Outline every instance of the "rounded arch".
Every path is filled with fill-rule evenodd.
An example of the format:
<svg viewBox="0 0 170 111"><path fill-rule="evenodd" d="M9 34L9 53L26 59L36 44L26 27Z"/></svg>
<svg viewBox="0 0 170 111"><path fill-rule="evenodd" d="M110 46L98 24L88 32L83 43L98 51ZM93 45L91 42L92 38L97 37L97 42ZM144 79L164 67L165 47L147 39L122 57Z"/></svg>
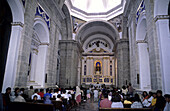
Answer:
<svg viewBox="0 0 170 111"><path fill-rule="evenodd" d="M24 9L21 1L17 0L2 0L7 2L11 10L12 20L10 23L15 24L11 26L11 32L7 34L10 34L9 43L7 58L5 69L5 71L3 83L3 87L2 92L4 92L7 87L9 87L13 88L15 84L17 69L17 59L18 57L20 44L22 29L24 28L22 27L24 23Z"/></svg>
<svg viewBox="0 0 170 111"><path fill-rule="evenodd" d="M146 28L147 26L146 21L146 17L145 13L142 13L139 18L137 25L136 32L136 41L140 40L144 40L146 35Z"/></svg>
<svg viewBox="0 0 170 111"><path fill-rule="evenodd" d="M148 45L146 41L147 34L146 30L147 26L146 21L146 16L144 11L140 16L137 24L136 35L136 40L138 48L138 54L139 66L138 64L139 68L139 82L141 90L149 90L147 91L151 90L151 81L150 77L151 79L150 70L150 63L149 58Z"/></svg>
<svg viewBox="0 0 170 111"><path fill-rule="evenodd" d="M65 16L65 19L62 23L62 31L63 39L66 40L71 40L72 38L72 28L71 23L72 25L71 21L71 17L68 7L64 4L62 8L62 10Z"/></svg>
<svg viewBox="0 0 170 111"><path fill-rule="evenodd" d="M95 34L100 34L98 33L108 36L114 43L115 41L119 36L119 34L116 28L110 23L106 21L98 20L96 21L91 21L87 22L81 26L76 35L76 40L80 42L81 43L85 41L88 37Z"/></svg>
<svg viewBox="0 0 170 111"><path fill-rule="evenodd" d="M50 43L49 35L49 31L48 27L42 18L37 17L36 19L35 17L35 20L33 28L36 33L37 35L38 33L39 38L42 44L43 43Z"/></svg>
<svg viewBox="0 0 170 111"><path fill-rule="evenodd" d="M24 11L22 3L18 0L7 0L8 3L11 9L13 18L13 22L20 22L24 23Z"/></svg>
<svg viewBox="0 0 170 111"><path fill-rule="evenodd" d="M154 3L154 17L156 17L158 15L168 15L168 8L169 0L155 0Z"/></svg>

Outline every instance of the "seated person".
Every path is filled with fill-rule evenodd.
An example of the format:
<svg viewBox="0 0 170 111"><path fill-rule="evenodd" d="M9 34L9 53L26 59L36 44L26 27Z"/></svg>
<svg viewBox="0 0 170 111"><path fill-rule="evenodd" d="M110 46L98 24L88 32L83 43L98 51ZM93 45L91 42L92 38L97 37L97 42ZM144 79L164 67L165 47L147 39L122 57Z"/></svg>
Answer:
<svg viewBox="0 0 170 111"><path fill-rule="evenodd" d="M111 108L111 106L112 102L108 100L108 94L106 92L104 95L104 99L100 101L100 107L103 108Z"/></svg>
<svg viewBox="0 0 170 111"><path fill-rule="evenodd" d="M66 94L66 90L65 89L61 95L61 97L65 98L65 99L69 100L68 94Z"/></svg>
<svg viewBox="0 0 170 111"><path fill-rule="evenodd" d="M41 100L40 94L39 96L38 93L38 89L35 89L34 93L31 98L33 101L34 96L36 95L37 96L37 100Z"/></svg>
<svg viewBox="0 0 170 111"><path fill-rule="evenodd" d="M42 100L44 97L44 89L40 89L40 93L39 91L38 96L39 94Z"/></svg>
<svg viewBox="0 0 170 111"><path fill-rule="evenodd" d="M151 104L151 108L153 108L154 107L156 103L157 97L156 93L153 93L153 98Z"/></svg>
<svg viewBox="0 0 170 111"><path fill-rule="evenodd" d="M59 93L59 89L57 88L58 89L54 89L54 94L52 94L52 98L57 98L57 96Z"/></svg>
<svg viewBox="0 0 170 111"><path fill-rule="evenodd" d="M34 95L33 99L33 103L38 103L37 98L38 98L37 95Z"/></svg>
<svg viewBox="0 0 170 111"><path fill-rule="evenodd" d="M14 102L27 102L25 100L22 96L22 94L15 94L16 98L15 97Z"/></svg>
<svg viewBox="0 0 170 111"><path fill-rule="evenodd" d="M45 96L49 96L51 99L52 95L50 92L49 87L48 89L47 87L46 92L44 95L44 99L47 97Z"/></svg>
<svg viewBox="0 0 170 111"><path fill-rule="evenodd" d="M114 96L113 94L112 101L111 108L124 108L122 101L121 103L121 98L119 94L117 92Z"/></svg>
<svg viewBox="0 0 170 111"><path fill-rule="evenodd" d="M51 99L50 101L50 96L48 95L46 96L45 96L44 100L44 104L52 104Z"/></svg>
<svg viewBox="0 0 170 111"><path fill-rule="evenodd" d="M169 94L165 94L164 96L166 101L166 103L165 107L163 111L170 111L170 95Z"/></svg>
<svg viewBox="0 0 170 111"><path fill-rule="evenodd" d="M142 103L145 108L148 103L148 100L149 96L147 92L145 91L143 91L142 98Z"/></svg>
<svg viewBox="0 0 170 111"><path fill-rule="evenodd" d="M56 100L57 101L62 101L61 96L62 95L58 94Z"/></svg>
<svg viewBox="0 0 170 111"><path fill-rule="evenodd" d="M131 108L143 108L141 101L138 94L135 94L134 99L133 101L132 99L133 105L132 103Z"/></svg>

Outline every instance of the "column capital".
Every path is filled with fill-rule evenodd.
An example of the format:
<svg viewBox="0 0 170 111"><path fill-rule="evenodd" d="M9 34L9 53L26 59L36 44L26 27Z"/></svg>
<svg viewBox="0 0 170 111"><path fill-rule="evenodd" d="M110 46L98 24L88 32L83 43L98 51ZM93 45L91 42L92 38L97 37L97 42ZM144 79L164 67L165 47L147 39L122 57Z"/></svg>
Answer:
<svg viewBox="0 0 170 111"><path fill-rule="evenodd" d="M159 21L157 20L165 19L169 19L170 17L170 15L157 15L154 19L155 22Z"/></svg>
<svg viewBox="0 0 170 111"><path fill-rule="evenodd" d="M49 46L51 44L47 43L40 43L40 45L45 45Z"/></svg>
<svg viewBox="0 0 170 111"><path fill-rule="evenodd" d="M147 41L143 40L138 40L137 39L136 44L141 43L147 43Z"/></svg>
<svg viewBox="0 0 170 111"><path fill-rule="evenodd" d="M21 22L11 22L11 25L14 26L19 26L23 27L25 25Z"/></svg>
<svg viewBox="0 0 170 111"><path fill-rule="evenodd" d="M32 49L32 53L37 55L38 53L38 49Z"/></svg>

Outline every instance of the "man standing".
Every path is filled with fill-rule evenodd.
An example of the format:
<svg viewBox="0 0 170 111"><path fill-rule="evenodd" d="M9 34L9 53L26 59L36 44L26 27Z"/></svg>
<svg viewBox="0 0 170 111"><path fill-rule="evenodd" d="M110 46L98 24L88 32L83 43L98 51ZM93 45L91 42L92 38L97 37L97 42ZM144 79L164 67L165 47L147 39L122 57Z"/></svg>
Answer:
<svg viewBox="0 0 170 111"><path fill-rule="evenodd" d="M98 101L98 89L97 91L96 86L94 92L93 90L94 96L94 101Z"/></svg>
<svg viewBox="0 0 170 111"><path fill-rule="evenodd" d="M33 86L30 86L30 90L28 90L28 98L31 99L31 98L34 93Z"/></svg>

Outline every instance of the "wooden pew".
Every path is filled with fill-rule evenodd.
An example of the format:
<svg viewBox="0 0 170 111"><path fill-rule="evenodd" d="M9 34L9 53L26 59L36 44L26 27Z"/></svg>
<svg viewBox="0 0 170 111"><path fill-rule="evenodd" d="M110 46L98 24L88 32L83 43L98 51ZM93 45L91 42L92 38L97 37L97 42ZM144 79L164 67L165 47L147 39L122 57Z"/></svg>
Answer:
<svg viewBox="0 0 170 111"><path fill-rule="evenodd" d="M148 108L99 108L99 111L152 111L152 109Z"/></svg>
<svg viewBox="0 0 170 111"><path fill-rule="evenodd" d="M9 111L54 111L54 105L52 104L47 104L37 103L37 104L26 102L11 102L9 106Z"/></svg>
<svg viewBox="0 0 170 111"><path fill-rule="evenodd" d="M61 101L54 101L53 99L52 103L54 104L55 110L58 109L60 111L62 111L62 106L63 102Z"/></svg>

